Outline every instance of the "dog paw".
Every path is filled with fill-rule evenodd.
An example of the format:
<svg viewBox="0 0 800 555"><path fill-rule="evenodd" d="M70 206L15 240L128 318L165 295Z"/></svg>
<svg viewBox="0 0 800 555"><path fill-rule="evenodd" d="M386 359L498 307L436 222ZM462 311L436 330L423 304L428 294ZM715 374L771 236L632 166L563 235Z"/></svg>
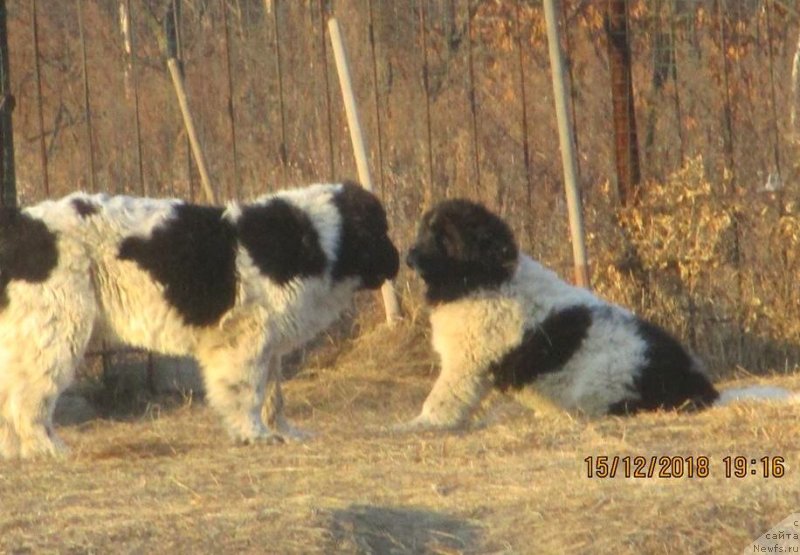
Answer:
<svg viewBox="0 0 800 555"><path fill-rule="evenodd" d="M51 440L46 437L42 437L32 440L23 439L20 443L16 452L10 451L11 458L18 458L25 459L43 457L41 456L60 458L68 455L68 450L64 443L57 438Z"/></svg>
<svg viewBox="0 0 800 555"><path fill-rule="evenodd" d="M309 440L315 437L315 433L298 428L288 424L286 424L277 428L278 432L286 439L293 442L301 442Z"/></svg>
<svg viewBox="0 0 800 555"><path fill-rule="evenodd" d="M286 443L286 439L281 434L269 432L255 436L239 438L239 442L243 445L281 445Z"/></svg>
<svg viewBox="0 0 800 555"><path fill-rule="evenodd" d="M439 431L452 429L457 426L449 426L432 420L423 416L419 416L411 420L391 427L391 431L398 433L408 433L428 431Z"/></svg>

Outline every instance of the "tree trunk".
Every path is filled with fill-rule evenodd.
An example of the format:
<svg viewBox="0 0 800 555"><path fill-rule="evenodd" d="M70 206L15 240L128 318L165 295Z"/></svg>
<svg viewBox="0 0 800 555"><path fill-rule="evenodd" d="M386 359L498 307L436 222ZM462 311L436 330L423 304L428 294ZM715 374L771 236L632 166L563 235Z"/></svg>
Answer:
<svg viewBox="0 0 800 555"><path fill-rule="evenodd" d="M631 57L628 34L627 0L607 0L607 8L605 17L611 84L614 135L618 190L621 203L626 206L635 203L641 178L632 82Z"/></svg>

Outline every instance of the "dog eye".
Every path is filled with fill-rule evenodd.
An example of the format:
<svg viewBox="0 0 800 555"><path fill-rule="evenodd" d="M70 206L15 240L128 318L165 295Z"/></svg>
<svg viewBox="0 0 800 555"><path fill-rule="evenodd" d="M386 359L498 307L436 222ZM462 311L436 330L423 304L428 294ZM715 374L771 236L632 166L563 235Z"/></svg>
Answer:
<svg viewBox="0 0 800 555"><path fill-rule="evenodd" d="M448 252L448 243L444 234L435 234L435 242L436 246L439 251L444 253Z"/></svg>

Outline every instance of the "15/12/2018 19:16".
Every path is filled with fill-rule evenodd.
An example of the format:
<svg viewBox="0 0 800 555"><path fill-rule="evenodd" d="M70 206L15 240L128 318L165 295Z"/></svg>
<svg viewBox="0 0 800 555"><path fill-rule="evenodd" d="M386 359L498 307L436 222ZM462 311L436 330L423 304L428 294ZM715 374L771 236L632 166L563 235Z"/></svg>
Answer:
<svg viewBox="0 0 800 555"><path fill-rule="evenodd" d="M597 455L585 457L583 461L586 465L586 477L591 478L705 478L711 475L711 458L703 455L693 456L673 456L659 455L643 456ZM723 458L723 477L728 478L744 478L751 476L766 478L782 478L785 474L785 458L780 456L763 456L759 458L740 455L734 456L728 455Z"/></svg>

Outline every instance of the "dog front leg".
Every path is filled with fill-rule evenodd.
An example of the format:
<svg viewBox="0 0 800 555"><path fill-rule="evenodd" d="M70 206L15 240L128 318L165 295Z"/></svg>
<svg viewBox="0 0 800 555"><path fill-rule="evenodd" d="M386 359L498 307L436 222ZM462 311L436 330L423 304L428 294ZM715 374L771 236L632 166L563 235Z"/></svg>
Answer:
<svg viewBox="0 0 800 555"><path fill-rule="evenodd" d="M281 384L283 379L282 372L281 355L272 355L270 363L269 362L270 369L267 381L265 403L265 418L267 425L288 439L298 441L302 441L311 438L313 434L295 427L286 420L284 410L284 401Z"/></svg>
<svg viewBox="0 0 800 555"><path fill-rule="evenodd" d="M208 402L222 417L228 431L234 440L247 444L255 442L274 443L282 443L284 438L273 432L263 421L261 415L264 403L266 384L272 370L269 366L271 357L268 353L258 356L241 359L225 349L218 349L198 356L203 372Z"/></svg>
<svg viewBox="0 0 800 555"><path fill-rule="evenodd" d="M468 365L443 364L442 371L425 401L419 415L410 421L396 427L396 431L439 430L450 430L459 428L465 425L479 406L489 387L488 379L479 368L472 368Z"/></svg>

